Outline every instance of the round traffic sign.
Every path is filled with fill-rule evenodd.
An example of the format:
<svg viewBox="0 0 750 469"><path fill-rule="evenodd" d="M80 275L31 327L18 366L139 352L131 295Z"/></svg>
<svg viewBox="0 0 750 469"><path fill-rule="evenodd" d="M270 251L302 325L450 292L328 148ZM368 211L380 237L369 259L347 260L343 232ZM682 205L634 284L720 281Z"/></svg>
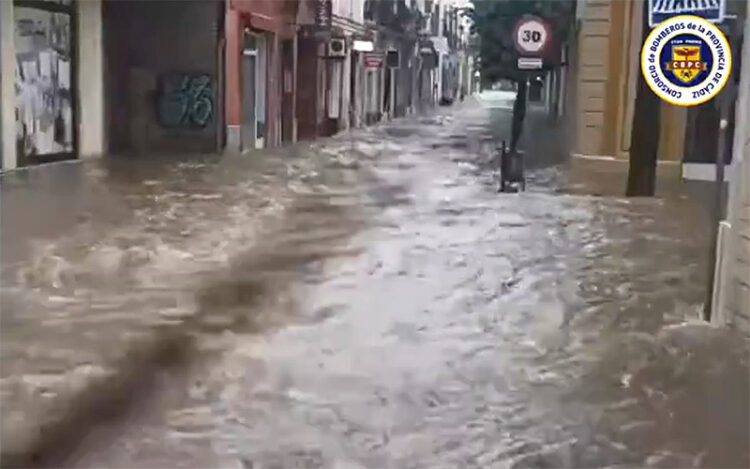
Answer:
<svg viewBox="0 0 750 469"><path fill-rule="evenodd" d="M514 40L516 48L519 53L528 55L535 54L541 54L550 39L551 35L548 25L545 21L537 17L529 16L520 19L516 24L514 32Z"/></svg>

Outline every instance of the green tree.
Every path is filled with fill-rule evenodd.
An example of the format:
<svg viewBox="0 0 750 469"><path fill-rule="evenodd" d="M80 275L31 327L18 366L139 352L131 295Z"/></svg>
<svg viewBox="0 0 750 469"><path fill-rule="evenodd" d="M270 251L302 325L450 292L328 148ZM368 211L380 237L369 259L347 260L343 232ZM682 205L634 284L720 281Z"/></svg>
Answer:
<svg viewBox="0 0 750 469"><path fill-rule="evenodd" d="M514 47L513 33L515 25L519 19L525 15L533 15L543 18L550 26L557 41L561 43L568 37L573 25L574 2L570 0L537 1L533 0L475 0L472 6L467 9L466 14L472 19L472 31L478 40L478 61L484 87L503 79L513 80L519 85L514 107L511 134L511 148L515 151L515 145L522 131L526 105L526 83L529 73L517 70L518 54Z"/></svg>
<svg viewBox="0 0 750 469"><path fill-rule="evenodd" d="M541 1L529 0L476 0L466 13L473 19L473 31L478 39L478 57L484 85L488 85L502 79L514 80L520 84L526 80L525 74L516 70L517 54L513 45L512 31L517 20L523 15L530 14L541 17L550 23L557 39L563 42L573 30L575 5L572 1L562 0ZM626 192L627 196L653 196L655 192L657 158L659 139L659 126L660 100L647 86L644 79L640 76L637 87L631 135L629 170ZM514 111L513 127L510 133L516 138L520 134L523 123L523 111L525 107L525 96L519 93ZM650 29L648 25L648 11L644 7L643 20L644 42ZM526 88L520 85L518 90Z"/></svg>
<svg viewBox="0 0 750 469"><path fill-rule="evenodd" d="M573 25L574 2L570 0L537 1L533 0L475 0L472 6L468 7L466 13L472 20L472 31L478 39L479 47L478 55L481 66L480 70L486 83L491 83L503 79L520 80L524 75L518 72L516 67L518 55L514 46L512 35L515 24L523 15L534 15L545 19L551 26L555 36L560 42L568 37Z"/></svg>

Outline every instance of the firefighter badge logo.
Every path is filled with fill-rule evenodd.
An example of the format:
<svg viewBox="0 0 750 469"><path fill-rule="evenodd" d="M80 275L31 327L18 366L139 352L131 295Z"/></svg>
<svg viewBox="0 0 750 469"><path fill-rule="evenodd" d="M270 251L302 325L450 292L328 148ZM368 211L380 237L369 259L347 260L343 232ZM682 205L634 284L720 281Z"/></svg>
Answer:
<svg viewBox="0 0 750 469"><path fill-rule="evenodd" d="M641 52L641 67L644 78L651 90L662 99L677 106L694 106L707 102L719 94L730 78L732 65L732 57L729 43L722 31L715 25L699 17L693 16L676 16L657 25L648 36Z"/></svg>
<svg viewBox="0 0 750 469"><path fill-rule="evenodd" d="M672 51L671 61L666 64L666 69L672 73L675 78L686 85L693 83L701 74L707 70L707 62L702 61L702 49L705 44L697 40L684 39L682 40L675 39L670 44Z"/></svg>

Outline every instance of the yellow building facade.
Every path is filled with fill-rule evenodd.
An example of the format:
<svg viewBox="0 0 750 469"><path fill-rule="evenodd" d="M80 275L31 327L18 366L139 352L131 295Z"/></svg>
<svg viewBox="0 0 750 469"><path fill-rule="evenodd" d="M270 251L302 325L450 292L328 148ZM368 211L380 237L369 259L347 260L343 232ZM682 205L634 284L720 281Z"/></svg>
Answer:
<svg viewBox="0 0 750 469"><path fill-rule="evenodd" d="M640 76L640 49L642 38L642 15L645 2L641 0L628 1L616 0L580 0L578 4L577 36L570 64L571 79L568 100L574 123L572 150L573 156L606 157L628 160L629 148L637 81ZM659 160L681 161L683 156L687 113L686 109L663 103L661 107Z"/></svg>

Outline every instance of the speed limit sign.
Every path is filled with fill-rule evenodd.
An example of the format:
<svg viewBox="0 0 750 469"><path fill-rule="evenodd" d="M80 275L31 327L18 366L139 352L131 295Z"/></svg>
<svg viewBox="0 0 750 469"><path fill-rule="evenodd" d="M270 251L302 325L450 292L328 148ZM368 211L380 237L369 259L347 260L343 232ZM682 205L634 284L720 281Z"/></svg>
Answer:
<svg viewBox="0 0 750 469"><path fill-rule="evenodd" d="M514 40L517 51L523 55L539 55L543 53L545 47L549 41L551 36L550 30L546 22L540 18L533 16L526 16L517 21L514 33Z"/></svg>

